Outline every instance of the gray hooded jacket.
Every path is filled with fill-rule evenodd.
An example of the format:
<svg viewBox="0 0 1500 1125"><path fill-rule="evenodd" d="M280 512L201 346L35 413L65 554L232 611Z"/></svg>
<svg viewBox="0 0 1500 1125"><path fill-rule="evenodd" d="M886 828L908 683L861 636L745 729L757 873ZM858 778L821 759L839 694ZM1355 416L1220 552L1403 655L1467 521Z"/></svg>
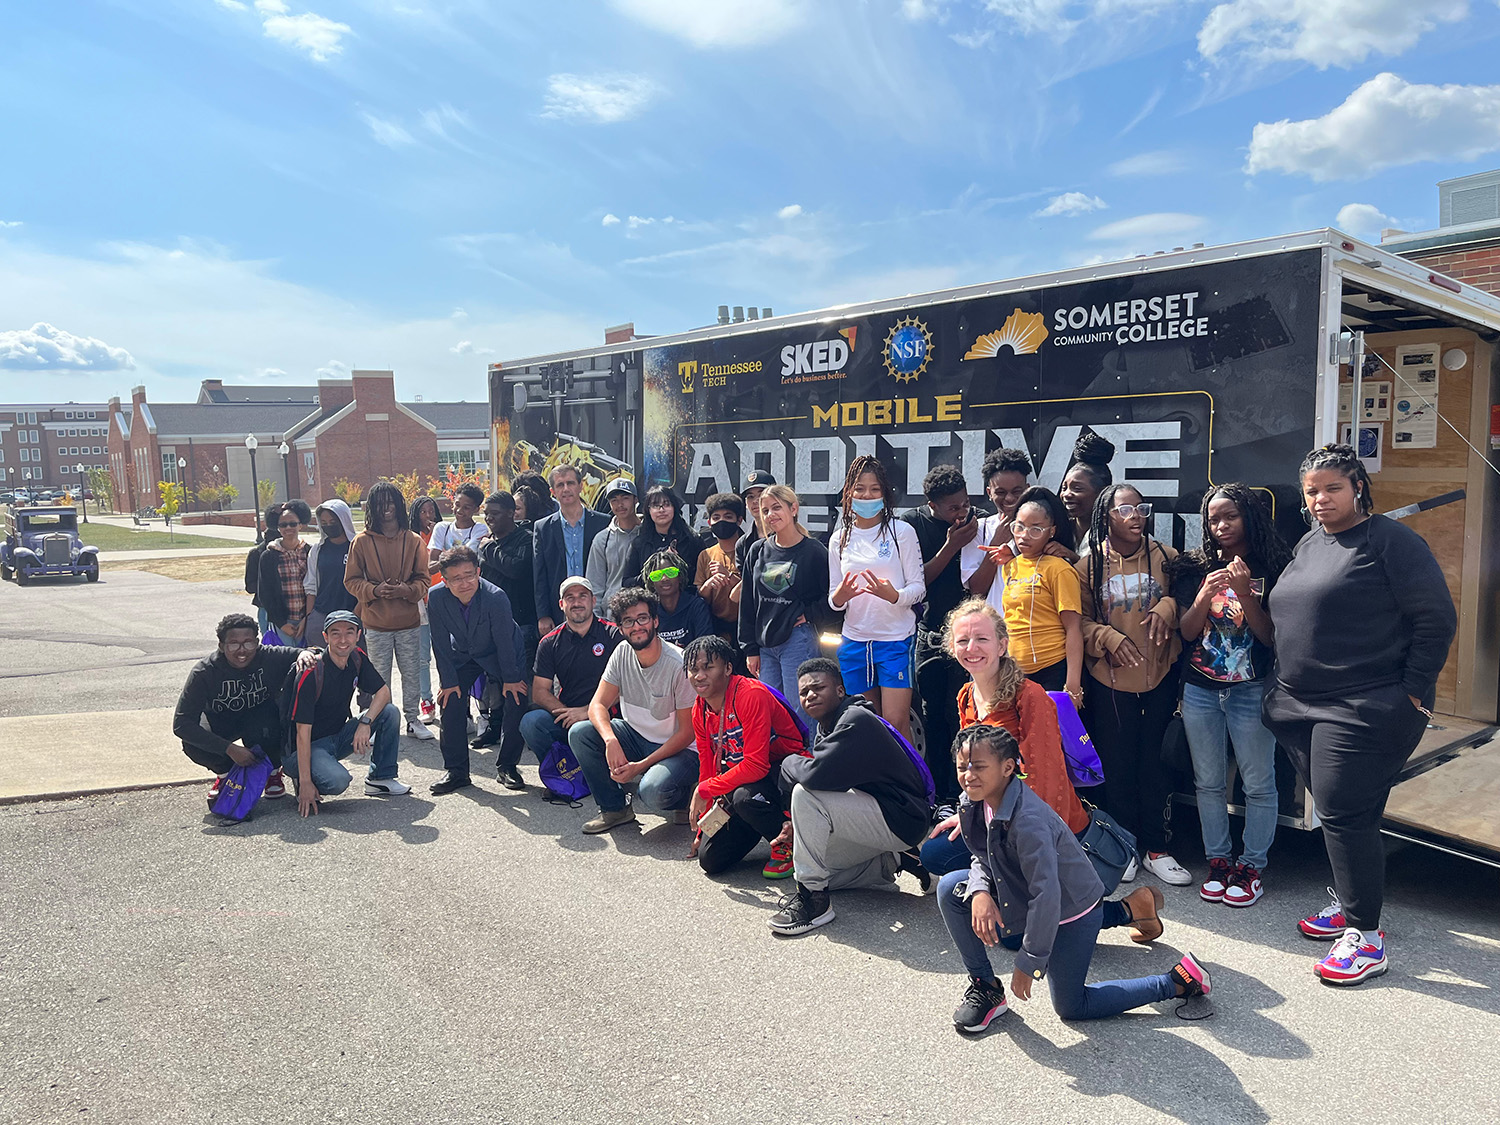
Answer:
<svg viewBox="0 0 1500 1125"><path fill-rule="evenodd" d="M319 542L310 548L307 571L304 581L304 588L307 594L309 610L313 605L319 588L318 577L318 560L321 549L328 541L327 535L323 533ZM352 543L355 536L355 531L350 510L347 504L338 498L321 503L315 511L315 515L324 511L334 514L341 524L347 543ZM349 598L351 605L354 601L352 594Z"/></svg>

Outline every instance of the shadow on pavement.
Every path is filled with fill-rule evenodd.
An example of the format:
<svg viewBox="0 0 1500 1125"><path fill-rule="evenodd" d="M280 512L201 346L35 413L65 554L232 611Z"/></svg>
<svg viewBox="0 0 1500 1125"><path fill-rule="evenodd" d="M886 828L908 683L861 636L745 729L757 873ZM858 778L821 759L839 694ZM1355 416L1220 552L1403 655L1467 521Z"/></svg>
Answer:
<svg viewBox="0 0 1500 1125"><path fill-rule="evenodd" d="M251 819L240 823L229 822L205 812L203 832L205 836L249 836L277 835L283 842L304 845L321 843L332 831L366 836L382 832L394 832L406 844L421 845L435 842L440 832L436 826L421 823L435 808L433 801L419 798L415 789L411 795L392 798L343 795L321 802L318 814L303 818L298 815L296 799L290 795L277 801L259 805Z"/></svg>

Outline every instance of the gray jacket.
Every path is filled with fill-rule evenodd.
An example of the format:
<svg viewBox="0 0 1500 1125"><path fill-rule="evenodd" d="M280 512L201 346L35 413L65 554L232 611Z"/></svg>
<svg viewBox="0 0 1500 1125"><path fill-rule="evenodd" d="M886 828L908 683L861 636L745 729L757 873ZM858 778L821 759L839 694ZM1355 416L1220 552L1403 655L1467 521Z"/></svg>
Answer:
<svg viewBox="0 0 1500 1125"><path fill-rule="evenodd" d="M961 833L973 856L964 898L984 890L993 896L1002 917L1001 934L1007 937L1025 931L1015 968L1039 980L1046 973L1060 920L1088 912L1104 895L1104 886L1075 836L1058 814L1017 777L1008 786L993 820L986 827L983 805L963 801L959 811Z"/></svg>
<svg viewBox="0 0 1500 1125"><path fill-rule="evenodd" d="M593 589L598 600L600 615L607 618L610 614L607 608L608 600L622 588L625 568L632 546L641 529L641 522L628 531L621 529L613 517L606 529L595 537L588 553L585 575Z"/></svg>

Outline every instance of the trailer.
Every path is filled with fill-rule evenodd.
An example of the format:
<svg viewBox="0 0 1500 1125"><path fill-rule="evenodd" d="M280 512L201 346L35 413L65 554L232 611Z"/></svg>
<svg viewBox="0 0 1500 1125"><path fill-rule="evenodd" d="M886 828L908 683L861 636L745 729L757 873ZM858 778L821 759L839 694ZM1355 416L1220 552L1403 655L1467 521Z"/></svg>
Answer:
<svg viewBox="0 0 1500 1125"><path fill-rule="evenodd" d="M1404 518L1431 545L1459 609L1460 629L1437 687L1437 715L1390 800L1385 829L1392 835L1500 864L1500 745L1492 741L1500 705L1500 475L1493 450L1500 447L1500 298L1330 229L1169 253L984 284L491 364L492 460L500 476L569 460L592 482L623 474L674 484L698 519L708 494L740 488L751 469L768 469L803 498L802 520L814 534L830 530L849 457L870 452L890 464L905 507L921 503L920 481L934 463L956 464L980 498L984 453L1001 446L1028 450L1039 482L1057 490L1075 438L1087 426L1114 442L1113 472L1154 504L1153 535L1180 548L1200 545L1200 500L1211 484L1241 480L1265 492L1279 528L1294 543L1306 530L1295 477L1300 459L1315 444L1357 438L1381 510ZM1283 821L1314 828L1317 813L1283 761Z"/></svg>

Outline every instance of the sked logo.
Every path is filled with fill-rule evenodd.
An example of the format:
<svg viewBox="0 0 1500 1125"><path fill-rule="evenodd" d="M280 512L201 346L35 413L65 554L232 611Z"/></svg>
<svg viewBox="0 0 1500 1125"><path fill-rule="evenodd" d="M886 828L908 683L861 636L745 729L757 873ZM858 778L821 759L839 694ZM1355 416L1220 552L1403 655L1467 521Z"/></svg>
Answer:
<svg viewBox="0 0 1500 1125"><path fill-rule="evenodd" d="M694 393L694 382L698 369L698 360L678 362L678 372L681 385L681 393L686 394Z"/></svg>
<svg viewBox="0 0 1500 1125"><path fill-rule="evenodd" d="M887 372L899 382L915 381L927 368L932 360L933 340L932 335L925 323L915 317L908 316L898 320L886 337L883 357Z"/></svg>
<svg viewBox="0 0 1500 1125"><path fill-rule="evenodd" d="M856 337L857 327L851 327L839 331L840 339L812 341L796 345L787 345L781 349L782 378L799 375L842 371L849 359Z"/></svg>

